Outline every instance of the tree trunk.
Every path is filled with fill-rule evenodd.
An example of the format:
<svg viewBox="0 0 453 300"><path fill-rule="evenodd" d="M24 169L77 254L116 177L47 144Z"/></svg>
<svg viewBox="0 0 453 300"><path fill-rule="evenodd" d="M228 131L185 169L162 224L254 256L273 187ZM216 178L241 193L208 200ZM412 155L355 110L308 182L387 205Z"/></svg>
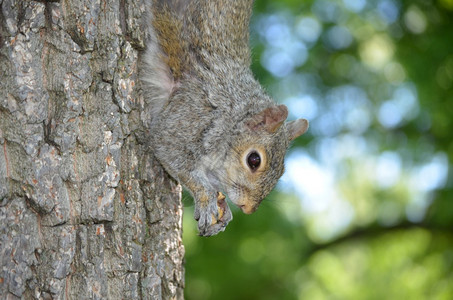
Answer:
<svg viewBox="0 0 453 300"><path fill-rule="evenodd" d="M55 2L45 1L0 0L0 293L2 299L178 299L183 298L184 276L182 262L184 250L181 241L182 211L179 186L167 176L148 150L149 105L137 91L138 51L143 49L146 32L144 19L145 1L103 0L63 0Z"/></svg>

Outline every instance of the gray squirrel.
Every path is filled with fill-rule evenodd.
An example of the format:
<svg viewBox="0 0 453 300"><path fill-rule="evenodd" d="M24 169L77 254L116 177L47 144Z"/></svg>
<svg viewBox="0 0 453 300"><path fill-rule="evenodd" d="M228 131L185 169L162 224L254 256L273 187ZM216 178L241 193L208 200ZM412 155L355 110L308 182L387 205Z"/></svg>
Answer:
<svg viewBox="0 0 453 300"><path fill-rule="evenodd" d="M304 119L286 122L288 111L286 105L276 105L255 79L250 69L249 24L254 0L223 0L165 1L153 0L150 21L150 37L142 57L141 74L144 96L153 104L150 128L150 144L156 157L170 175L181 183L193 195L195 206L194 218L198 221L199 235L210 236L224 230L233 217L225 199L225 195L246 214L253 213L265 197L274 187L284 171L284 157L291 140L305 133L308 128L308 121Z"/></svg>

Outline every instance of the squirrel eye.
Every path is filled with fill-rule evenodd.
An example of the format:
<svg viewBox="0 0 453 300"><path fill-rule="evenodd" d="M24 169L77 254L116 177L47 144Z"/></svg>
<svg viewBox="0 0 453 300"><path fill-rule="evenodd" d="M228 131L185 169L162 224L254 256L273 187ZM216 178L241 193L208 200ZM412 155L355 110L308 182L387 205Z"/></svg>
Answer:
<svg viewBox="0 0 453 300"><path fill-rule="evenodd" d="M252 171L256 170L260 165L261 161L261 159L260 155L256 152L254 151L249 154L247 158L247 163L249 167Z"/></svg>

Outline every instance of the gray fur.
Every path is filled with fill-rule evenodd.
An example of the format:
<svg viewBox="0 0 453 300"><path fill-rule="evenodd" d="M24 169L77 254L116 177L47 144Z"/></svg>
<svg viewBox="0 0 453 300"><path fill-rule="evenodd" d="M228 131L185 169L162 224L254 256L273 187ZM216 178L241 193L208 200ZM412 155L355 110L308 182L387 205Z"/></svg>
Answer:
<svg viewBox="0 0 453 300"><path fill-rule="evenodd" d="M143 57L142 80L147 101L154 103L150 142L156 156L168 173L186 187L195 198L195 214L200 234L206 236L213 235L223 231L233 216L227 205L217 198L218 191L226 194L232 202L239 206L247 213L255 211L262 200L273 188L284 171L283 160L291 139L305 132L308 127L306 119L291 123L289 127L275 123L274 118L282 118L281 113L263 120L263 126L253 129L248 125L254 117L259 119L262 111L276 105L254 78L249 66L250 60L248 25L253 1L247 0L232 1L228 0L204 1L189 1L181 14L171 13L172 5L157 5L153 13L156 17L161 14L171 18L170 22L180 22L181 26L177 40L181 42L173 50L182 45L182 53L176 58L162 49L165 36L159 36L154 28L150 29L151 37ZM261 150L268 162L254 174L243 162L247 150ZM169 67L165 62L170 57L181 63L181 75L176 75L176 67ZM265 122L274 122L272 126L266 126ZM287 114L287 110L285 106L280 106ZM157 24L159 30L166 31Z"/></svg>

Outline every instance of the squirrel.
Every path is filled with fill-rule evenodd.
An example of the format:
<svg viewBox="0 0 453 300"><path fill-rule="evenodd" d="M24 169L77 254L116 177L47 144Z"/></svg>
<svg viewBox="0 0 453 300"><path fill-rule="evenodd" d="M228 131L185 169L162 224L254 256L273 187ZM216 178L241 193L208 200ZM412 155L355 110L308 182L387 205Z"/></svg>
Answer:
<svg viewBox="0 0 453 300"><path fill-rule="evenodd" d="M194 196L194 217L198 224L199 235L210 236L222 232L233 217L225 196L247 214L253 213L265 197L274 187L284 171L284 157L291 141L308 130L308 121L304 119L286 122L288 111L286 105L277 105L265 92L250 70L249 25L254 0L195 0L191 1L171 0L167 1L153 0L150 16L150 36L143 54L140 74L145 98L152 103L150 126L150 145L155 156L169 174L186 188Z"/></svg>

